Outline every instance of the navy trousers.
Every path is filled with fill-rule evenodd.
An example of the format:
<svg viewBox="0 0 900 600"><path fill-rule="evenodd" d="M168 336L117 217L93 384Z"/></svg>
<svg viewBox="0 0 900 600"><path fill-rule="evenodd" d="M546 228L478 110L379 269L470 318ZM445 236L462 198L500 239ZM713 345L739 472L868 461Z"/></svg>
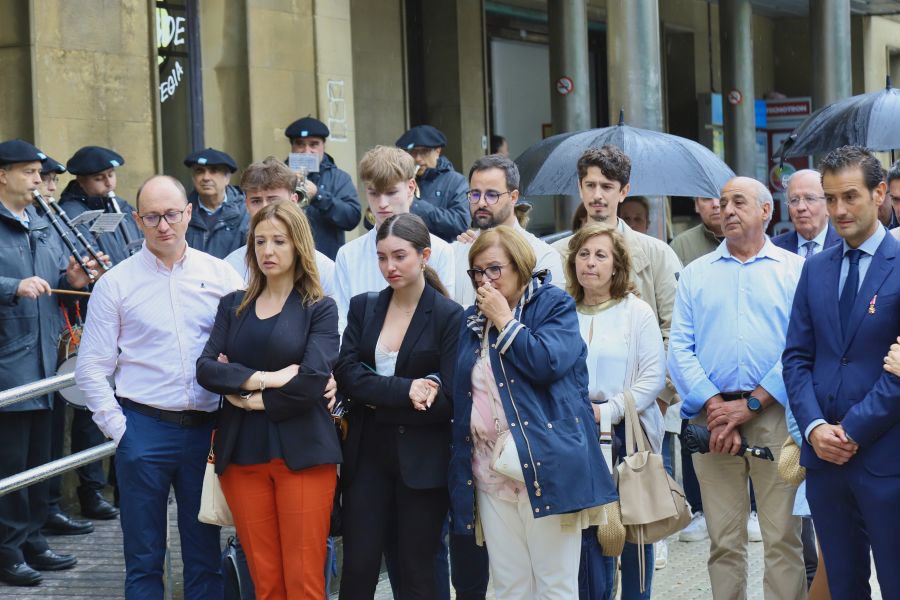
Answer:
<svg viewBox="0 0 900 600"><path fill-rule="evenodd" d="M869 472L859 456L842 466L828 465L822 468L807 470L807 498L811 509L816 531L827 565L828 583L832 599L857 599L870 598L870 548L874 559L882 598L900 598L900 521L897 510L900 505L900 475L877 476Z"/></svg>
<svg viewBox="0 0 900 600"><path fill-rule="evenodd" d="M178 523L184 567L184 600L205 600L224 597L221 569L220 527L200 523L198 519L202 482L211 439L212 423L194 427L183 427L124 409L128 427L116 451L116 473L120 488L120 506L126 567L125 600L161 600L163 596L163 569L166 546L167 518L167 504L170 488L174 488L177 505Z"/></svg>

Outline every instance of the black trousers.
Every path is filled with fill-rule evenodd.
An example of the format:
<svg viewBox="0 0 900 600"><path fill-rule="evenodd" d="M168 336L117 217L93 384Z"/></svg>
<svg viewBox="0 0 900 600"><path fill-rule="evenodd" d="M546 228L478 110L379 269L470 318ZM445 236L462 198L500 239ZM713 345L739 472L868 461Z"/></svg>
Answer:
<svg viewBox="0 0 900 600"><path fill-rule="evenodd" d="M102 444L106 438L93 421L89 410L73 409L73 416L71 428L71 454ZM52 414L51 460L63 457L66 416L68 406L63 398L55 393ZM101 491L107 483L101 460L76 469L80 484L77 491L80 499L91 493ZM49 513L60 513L61 491L61 477L55 477L49 481Z"/></svg>
<svg viewBox="0 0 900 600"><path fill-rule="evenodd" d="M24 560L24 553L32 554L41 553L48 548L47 542L40 532L47 515L49 486L47 480L13 492L0 496L0 566L7 567ZM49 462L50 451L51 410L35 410L34 411L0 412L0 479Z"/></svg>
<svg viewBox="0 0 900 600"><path fill-rule="evenodd" d="M340 590L340 600L372 600L378 581L382 556L387 539L396 539L400 586L397 600L432 600L437 596L433 560L440 546L441 531L449 506L449 497L447 488L414 489L405 485L400 474L397 449L392 428L383 428L373 423L366 423L359 449L359 462L354 479L342 494L343 567Z"/></svg>

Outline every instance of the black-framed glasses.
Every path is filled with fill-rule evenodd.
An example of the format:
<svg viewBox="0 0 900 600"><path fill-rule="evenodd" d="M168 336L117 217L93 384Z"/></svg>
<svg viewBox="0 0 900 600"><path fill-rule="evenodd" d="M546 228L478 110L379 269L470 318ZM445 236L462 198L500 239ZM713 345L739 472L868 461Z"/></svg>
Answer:
<svg viewBox="0 0 900 600"><path fill-rule="evenodd" d="M502 274L502 267L508 266L509 262L505 264L488 266L484 269L472 268L466 271L473 282L478 283L482 281L484 277L492 281L500 278Z"/></svg>
<svg viewBox="0 0 900 600"><path fill-rule="evenodd" d="M495 205L504 194L510 194L510 191L500 192L492 190L488 190L483 193L479 190L467 190L467 198L471 204L476 204L480 202L482 197L488 205Z"/></svg>
<svg viewBox="0 0 900 600"><path fill-rule="evenodd" d="M143 224L147 227L154 228L158 227L163 217L169 225L176 224L182 221L184 216L184 212L187 210L187 206L182 211L173 210L167 211L161 215L153 213L139 216Z"/></svg>
<svg viewBox="0 0 900 600"><path fill-rule="evenodd" d="M793 196L788 199L788 204L793 207L797 207L802 202L808 206L813 205L825 199L823 196L804 195L802 196Z"/></svg>

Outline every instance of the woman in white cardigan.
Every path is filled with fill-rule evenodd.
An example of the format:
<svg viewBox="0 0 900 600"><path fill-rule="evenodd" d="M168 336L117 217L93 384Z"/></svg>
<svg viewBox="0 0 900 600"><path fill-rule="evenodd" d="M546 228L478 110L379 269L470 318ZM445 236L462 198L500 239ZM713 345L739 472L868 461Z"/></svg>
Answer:
<svg viewBox="0 0 900 600"><path fill-rule="evenodd" d="M565 266L569 292L576 301L581 333L588 348L589 393L597 423L606 431L612 425L618 438L624 440L625 390L629 390L634 400L641 424L653 451L660 453L664 431L664 420L656 401L665 384L665 351L658 323L650 306L635 295L629 276L630 260L623 237L616 228L601 224L593 224L580 229L569 242L569 253ZM652 566L645 570L644 592L641 592L637 545L627 544L622 556L622 600L651 599L653 545L644 546L645 564ZM588 591L582 592L582 600L597 600L607 597L614 579L615 558L606 560L607 594ZM595 562L583 555L582 565L587 581L596 580L596 576L587 572Z"/></svg>

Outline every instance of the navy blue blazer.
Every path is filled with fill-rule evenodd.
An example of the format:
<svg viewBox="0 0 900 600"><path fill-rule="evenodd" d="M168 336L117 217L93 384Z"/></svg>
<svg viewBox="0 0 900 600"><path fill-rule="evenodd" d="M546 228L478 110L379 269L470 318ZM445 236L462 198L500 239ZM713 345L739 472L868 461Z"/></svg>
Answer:
<svg viewBox="0 0 900 600"><path fill-rule="evenodd" d="M790 252L797 254L799 249L796 231L793 230L771 238L773 244ZM827 225L827 231L823 250L842 243L842 239L831 224L830 221Z"/></svg>
<svg viewBox="0 0 900 600"><path fill-rule="evenodd" d="M848 435L859 444L859 453L852 460L862 461L868 472L883 476L900 474L900 378L883 370L883 358L900 333L900 243L888 233L877 249L863 281L849 319L848 335L842 335L839 323L838 290L843 247L830 247L805 262L795 295L783 357L783 375L791 407L802 433L817 418L832 424L841 423ZM804 440L800 463L809 468L820 468L826 464L818 458L810 445Z"/></svg>

